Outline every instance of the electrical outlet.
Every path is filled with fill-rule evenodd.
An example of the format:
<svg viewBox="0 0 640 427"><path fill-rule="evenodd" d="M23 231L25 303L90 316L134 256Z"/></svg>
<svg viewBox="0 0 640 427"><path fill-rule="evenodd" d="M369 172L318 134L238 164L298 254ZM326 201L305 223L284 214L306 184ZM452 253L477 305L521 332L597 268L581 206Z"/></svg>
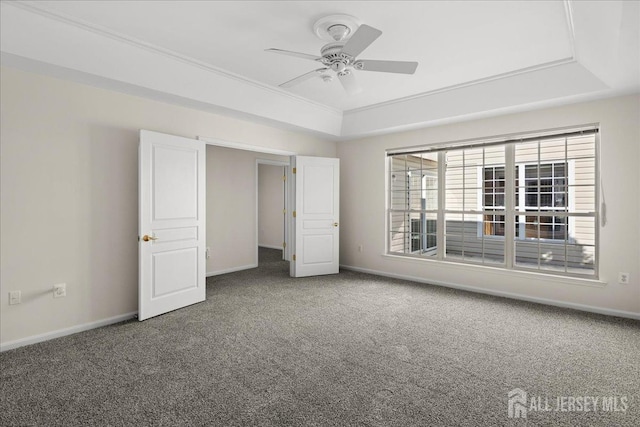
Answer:
<svg viewBox="0 0 640 427"><path fill-rule="evenodd" d="M630 274L625 272L619 272L618 280L619 284L629 284L630 278Z"/></svg>
<svg viewBox="0 0 640 427"><path fill-rule="evenodd" d="M58 298L65 297L66 295L66 284L64 283L60 283L62 284L57 284L53 286L53 296L54 298Z"/></svg>
<svg viewBox="0 0 640 427"><path fill-rule="evenodd" d="M20 304L21 302L21 291L10 291L9 294L9 305L13 305Z"/></svg>

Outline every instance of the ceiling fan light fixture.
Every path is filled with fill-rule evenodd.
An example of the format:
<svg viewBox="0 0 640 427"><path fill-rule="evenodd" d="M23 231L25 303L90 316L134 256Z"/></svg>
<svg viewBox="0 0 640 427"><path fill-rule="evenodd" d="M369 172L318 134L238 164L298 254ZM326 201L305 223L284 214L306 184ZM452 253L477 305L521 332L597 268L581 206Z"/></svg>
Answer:
<svg viewBox="0 0 640 427"><path fill-rule="evenodd" d="M330 65L330 68L334 71L338 73L345 71L346 67L346 64L343 62L335 62Z"/></svg>
<svg viewBox="0 0 640 427"><path fill-rule="evenodd" d="M351 32L350 28L343 24L335 24L328 27L327 31L332 38L336 41L340 41L349 36Z"/></svg>

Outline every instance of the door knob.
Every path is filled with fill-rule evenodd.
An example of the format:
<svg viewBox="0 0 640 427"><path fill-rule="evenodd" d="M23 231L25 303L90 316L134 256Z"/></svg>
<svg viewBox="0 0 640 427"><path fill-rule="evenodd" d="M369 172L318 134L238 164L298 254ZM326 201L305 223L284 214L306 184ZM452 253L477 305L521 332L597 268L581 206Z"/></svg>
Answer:
<svg viewBox="0 0 640 427"><path fill-rule="evenodd" d="M155 240L159 239L157 237L153 237L146 235L145 234L142 238L142 240L146 242L151 240Z"/></svg>
<svg viewBox="0 0 640 427"><path fill-rule="evenodd" d="M338 225L338 222L334 222L333 225L334 227L338 227L339 223Z"/></svg>

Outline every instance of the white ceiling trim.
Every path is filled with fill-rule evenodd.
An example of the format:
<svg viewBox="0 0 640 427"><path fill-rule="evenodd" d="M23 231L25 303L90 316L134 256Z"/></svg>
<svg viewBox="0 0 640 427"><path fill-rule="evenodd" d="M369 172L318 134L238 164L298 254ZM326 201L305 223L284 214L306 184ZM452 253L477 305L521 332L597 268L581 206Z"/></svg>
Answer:
<svg viewBox="0 0 640 427"><path fill-rule="evenodd" d="M126 43L138 48L144 49L150 52L163 55L171 59L178 60L224 77L236 80L242 83L254 86L262 90L273 92L280 96L289 97L298 101L311 104L315 107L323 108L332 113L341 113L340 110L300 96L293 93L219 68L212 65L180 53L154 45L124 34L100 26L96 24L86 22L78 18L71 17L61 12L55 12L39 7L36 3L12 0L4 0L2 2L62 23L74 26L80 29L92 32L98 35L110 38L117 41Z"/></svg>
<svg viewBox="0 0 640 427"><path fill-rule="evenodd" d="M152 98L183 105L203 106L205 110L213 110L244 119L248 116L289 129L300 129L333 137L339 136L342 120L342 112L300 99L266 86L247 84L245 80L232 78L188 61L183 61L153 49L149 49L75 25L8 3L2 2L0 18L0 50L2 54L2 64L19 67L26 64L32 67L28 70L46 74L52 67L59 77L77 81L78 74L82 75L81 81L87 83L98 82L99 87L137 95L149 93L155 94ZM43 66L34 70L39 63Z"/></svg>
<svg viewBox="0 0 640 427"><path fill-rule="evenodd" d="M276 126L319 134L330 140L348 139L421 127L559 104L587 98L614 96L616 91L637 91L639 86L633 68L619 58L637 58L628 54L630 49L620 51L616 32L618 15L612 14L603 28L589 28L589 18L601 16L581 4L564 0L571 56L542 64L405 97L345 111L340 110L281 89L219 68L191 57L58 12L53 12L34 2L9 1L2 1L0 51L2 64L94 85L113 90L266 123ZM585 35L586 29L600 31L595 35L602 43L594 48ZM615 3L622 14L637 11L637 7ZM623 35L631 38L634 33L628 29Z"/></svg>
<svg viewBox="0 0 640 427"><path fill-rule="evenodd" d="M576 59L576 54L575 31L574 20L571 2L570 0L564 0L565 11L565 15L569 32L571 53L572 58Z"/></svg>
<svg viewBox="0 0 640 427"><path fill-rule="evenodd" d="M430 96L444 92L457 90L468 86L490 82L494 80L509 78L524 73L528 73L535 71L570 63L576 61L576 53L575 36L571 0L564 0L565 12L565 17L569 32L571 55L568 57L545 63L483 78L441 88L434 90L371 105L352 109L345 111L345 114L352 114L381 107L386 107L398 103L404 103L419 98Z"/></svg>
<svg viewBox="0 0 640 427"><path fill-rule="evenodd" d="M515 74L453 89L411 99L401 104L394 104L357 111L356 113L346 112L343 119L342 136L352 138L383 133L391 131L400 131L458 120L468 119L481 114L485 117L492 114L504 113L507 109L528 105L537 105L539 109L544 106L551 105L559 99L602 92L609 87L576 61L571 60L540 69ZM499 98L494 94L507 94Z"/></svg>
<svg viewBox="0 0 640 427"><path fill-rule="evenodd" d="M572 57L562 59L505 73L471 81L438 89L388 101L345 111L345 114L356 114L367 110L391 106L394 104L403 103L414 100L460 89L501 79L507 79L522 74L538 71L557 66L576 62L577 61Z"/></svg>

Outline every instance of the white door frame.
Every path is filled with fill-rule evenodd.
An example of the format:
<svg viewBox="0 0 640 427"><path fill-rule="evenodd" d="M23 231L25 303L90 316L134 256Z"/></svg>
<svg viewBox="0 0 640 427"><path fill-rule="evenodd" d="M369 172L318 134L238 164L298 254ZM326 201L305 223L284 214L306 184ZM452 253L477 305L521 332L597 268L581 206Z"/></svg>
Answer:
<svg viewBox="0 0 640 427"><path fill-rule="evenodd" d="M202 141L209 145L227 148L249 151L260 153L280 155L290 157L299 154L296 152L283 150L253 145L220 139L212 137L198 136L197 139ZM291 175L290 160L284 163L286 177L285 186L285 203L287 212L285 224L285 240L286 244L284 252L285 260L290 261L290 250L293 244L291 240L293 232L291 234L292 220L291 215L287 215L294 210L291 205L293 199L291 197ZM258 207L257 200L258 187L257 172L257 164L256 167L256 180L255 184L256 198L256 262L258 262L258 257L257 253L258 243L257 211Z"/></svg>

